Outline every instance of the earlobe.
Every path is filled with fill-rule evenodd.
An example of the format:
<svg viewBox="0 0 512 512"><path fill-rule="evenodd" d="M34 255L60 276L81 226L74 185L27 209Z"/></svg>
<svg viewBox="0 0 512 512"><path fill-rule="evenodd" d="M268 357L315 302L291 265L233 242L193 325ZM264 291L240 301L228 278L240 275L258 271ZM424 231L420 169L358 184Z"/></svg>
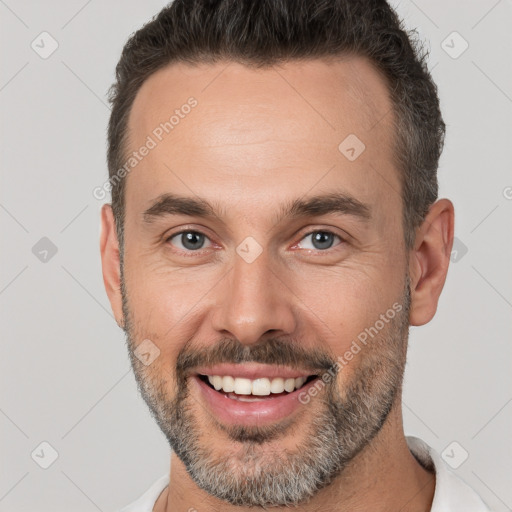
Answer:
<svg viewBox="0 0 512 512"><path fill-rule="evenodd" d="M107 295L109 299L114 316L117 323L121 328L124 328L124 322L122 310L121 282L120 275L120 261L119 246L112 209L110 204L106 204L102 206L101 215L100 252L101 253L102 271L104 284Z"/></svg>
<svg viewBox="0 0 512 512"><path fill-rule="evenodd" d="M416 326L424 325L432 319L437 309L437 304L447 276L453 242L454 228L454 208L452 202L447 199L440 199L432 205L424 221L417 231L415 245L410 255L409 270L411 278L411 301L410 324Z"/></svg>

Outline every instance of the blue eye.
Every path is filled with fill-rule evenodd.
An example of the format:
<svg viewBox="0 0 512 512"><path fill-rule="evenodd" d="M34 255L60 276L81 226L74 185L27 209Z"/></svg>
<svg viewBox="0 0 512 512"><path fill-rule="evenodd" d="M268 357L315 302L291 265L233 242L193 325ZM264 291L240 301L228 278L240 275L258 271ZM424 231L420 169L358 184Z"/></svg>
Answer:
<svg viewBox="0 0 512 512"><path fill-rule="evenodd" d="M205 235L199 232L195 231L183 231L173 235L166 240L170 242L179 249L187 251L196 251L204 248L203 246L206 240L210 240ZM174 238L177 241L173 242Z"/></svg>
<svg viewBox="0 0 512 512"><path fill-rule="evenodd" d="M192 230L186 230L174 234L167 238L166 242L168 242L175 247L180 250L187 253L198 251L212 246L210 239L204 234L200 232ZM321 251L325 251L343 242L342 238L334 233L324 230L317 230L309 233L303 237L297 246L303 249ZM338 244L335 244L335 239L338 239ZM309 239L309 242L304 242Z"/></svg>
<svg viewBox="0 0 512 512"><path fill-rule="evenodd" d="M306 249L323 250L330 249L333 245L335 238L342 240L339 236L329 231L314 231L306 235L302 240L306 240L307 238L311 237L311 247L302 247Z"/></svg>

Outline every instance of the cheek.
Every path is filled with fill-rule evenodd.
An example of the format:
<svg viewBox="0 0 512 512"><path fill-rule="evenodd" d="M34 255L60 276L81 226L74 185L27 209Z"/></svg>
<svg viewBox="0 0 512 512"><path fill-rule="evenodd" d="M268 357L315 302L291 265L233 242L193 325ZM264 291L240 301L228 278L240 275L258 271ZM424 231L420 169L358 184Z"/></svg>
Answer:
<svg viewBox="0 0 512 512"><path fill-rule="evenodd" d="M335 357L342 356L351 349L352 344L358 337L378 321L381 314L385 314L401 296L401 284L403 276L393 276L379 268L368 265L345 266L347 267L327 270L318 269L310 273L301 273L301 280L296 280L295 294L305 306L302 311L311 322L322 330L322 337L328 341L329 347ZM347 354L348 358L356 360L358 357Z"/></svg>
<svg viewBox="0 0 512 512"><path fill-rule="evenodd" d="M192 309L200 304L202 299L214 286L216 281L214 273L210 270L202 270L196 267L187 269L173 268L164 262L158 262L154 263L149 260L137 266L126 265L126 284L132 309L136 310L139 318L147 318L151 316L153 322L161 322L172 325L180 321Z"/></svg>
<svg viewBox="0 0 512 512"><path fill-rule="evenodd" d="M194 334L197 330L198 313L204 310L209 301L209 294L219 279L210 272L201 272L193 269L181 270L169 270L168 266L160 265L142 266L138 268L130 267L127 262L125 276L126 287L129 303L129 307L134 326L134 334L138 343L147 338L154 342L161 351L162 361L175 361L181 348Z"/></svg>

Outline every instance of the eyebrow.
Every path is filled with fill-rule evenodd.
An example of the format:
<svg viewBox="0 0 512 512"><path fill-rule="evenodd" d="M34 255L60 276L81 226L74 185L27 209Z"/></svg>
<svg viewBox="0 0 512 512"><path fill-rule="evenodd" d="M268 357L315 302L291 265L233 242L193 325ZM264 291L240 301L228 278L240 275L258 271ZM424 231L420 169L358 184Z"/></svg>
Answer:
<svg viewBox="0 0 512 512"><path fill-rule="evenodd" d="M338 192L333 192L319 195L296 199L281 207L274 220L276 224L288 218L313 217L335 213L352 216L367 223L371 218L371 207L346 193ZM143 212L143 220L149 224L159 218L175 215L193 216L204 218L219 218L220 216L215 207L204 199L180 196L174 194L166 193L157 198L149 208Z"/></svg>

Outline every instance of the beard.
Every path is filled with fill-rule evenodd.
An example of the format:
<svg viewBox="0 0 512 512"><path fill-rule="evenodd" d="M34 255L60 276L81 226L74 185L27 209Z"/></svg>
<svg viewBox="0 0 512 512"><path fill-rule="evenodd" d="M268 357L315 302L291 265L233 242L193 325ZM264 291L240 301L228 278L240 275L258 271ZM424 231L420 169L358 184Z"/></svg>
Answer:
<svg viewBox="0 0 512 512"><path fill-rule="evenodd" d="M142 326L134 322L123 279L121 288L123 300L124 327L131 363L140 393L175 454L179 457L192 480L207 493L232 505L265 507L294 506L306 502L320 490L329 485L372 440L383 427L395 402L400 399L408 339L410 302L410 281L407 275L400 303L403 307L369 342L351 364L355 368L343 387L333 378L310 403L302 421L284 420L278 424L266 426L225 426L212 419L210 425L201 424L196 415L202 404L190 394L187 377L195 367L227 362L234 363L254 362L328 371L340 366L332 356L322 351L305 349L295 343L278 338L270 338L250 346L244 346L235 339L224 339L210 348L191 348L187 343L178 354L174 374L160 364L146 367L133 353L143 338L135 336ZM216 429L225 433L232 443L227 450L216 452L210 434ZM292 449L269 449L269 443L288 436L303 440ZM174 381L174 394L170 395L170 381Z"/></svg>

